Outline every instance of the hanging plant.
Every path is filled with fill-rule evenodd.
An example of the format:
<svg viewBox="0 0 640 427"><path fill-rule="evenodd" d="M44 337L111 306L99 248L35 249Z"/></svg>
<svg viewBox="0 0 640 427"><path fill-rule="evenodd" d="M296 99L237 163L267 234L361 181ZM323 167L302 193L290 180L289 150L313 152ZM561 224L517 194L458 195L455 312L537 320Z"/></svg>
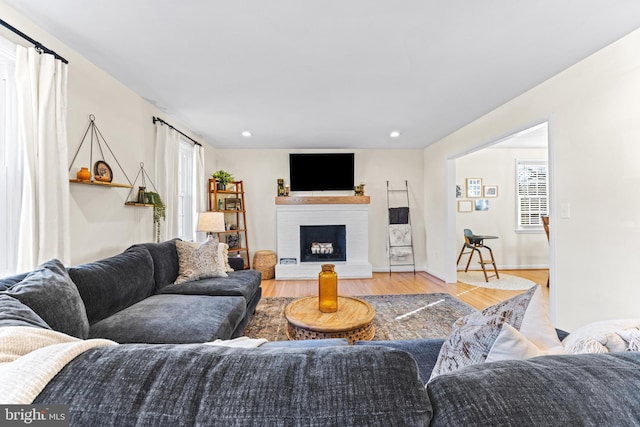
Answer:
<svg viewBox="0 0 640 427"><path fill-rule="evenodd" d="M212 177L219 183L225 188L222 188L222 189L226 188L226 185L230 183L234 180L234 177L229 173L223 170L220 170L212 174Z"/></svg>
<svg viewBox="0 0 640 427"><path fill-rule="evenodd" d="M156 242L159 243L160 241L160 220L165 219L166 215L166 207L161 198L159 194L155 192L147 192L146 194L148 203L153 204L153 218L154 226L156 237Z"/></svg>

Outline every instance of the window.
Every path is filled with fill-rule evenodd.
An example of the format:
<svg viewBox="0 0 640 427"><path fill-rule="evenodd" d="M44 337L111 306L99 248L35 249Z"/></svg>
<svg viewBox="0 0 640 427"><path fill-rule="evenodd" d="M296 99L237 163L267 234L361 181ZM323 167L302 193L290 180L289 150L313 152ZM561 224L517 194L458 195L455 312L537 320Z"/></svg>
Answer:
<svg viewBox="0 0 640 427"><path fill-rule="evenodd" d="M178 237L184 240L194 240L194 229L193 220L195 216L193 198L194 179L193 162L193 146L182 138L180 138L178 180Z"/></svg>
<svg viewBox="0 0 640 427"><path fill-rule="evenodd" d="M18 136L17 125L17 111L14 73L15 67L15 44L11 43L5 39L0 38L0 277L16 273L17 264L18 236L22 194L22 151Z"/></svg>
<svg viewBox="0 0 640 427"><path fill-rule="evenodd" d="M522 231L529 230L543 230L542 226L541 215L548 215L548 166L546 161L517 161L517 169L516 173L517 185L517 229Z"/></svg>

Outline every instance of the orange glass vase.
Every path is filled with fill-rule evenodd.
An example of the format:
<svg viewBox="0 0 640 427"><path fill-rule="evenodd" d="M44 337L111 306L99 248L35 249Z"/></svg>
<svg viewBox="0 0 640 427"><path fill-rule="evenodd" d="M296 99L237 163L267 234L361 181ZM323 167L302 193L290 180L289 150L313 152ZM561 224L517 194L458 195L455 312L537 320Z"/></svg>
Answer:
<svg viewBox="0 0 640 427"><path fill-rule="evenodd" d="M86 167L82 167L77 173L77 179L83 181L89 181L91 177L91 172Z"/></svg>
<svg viewBox="0 0 640 427"><path fill-rule="evenodd" d="M338 308L338 297L337 274L334 270L334 264L322 264L322 270L319 274L319 311L326 313L336 312Z"/></svg>

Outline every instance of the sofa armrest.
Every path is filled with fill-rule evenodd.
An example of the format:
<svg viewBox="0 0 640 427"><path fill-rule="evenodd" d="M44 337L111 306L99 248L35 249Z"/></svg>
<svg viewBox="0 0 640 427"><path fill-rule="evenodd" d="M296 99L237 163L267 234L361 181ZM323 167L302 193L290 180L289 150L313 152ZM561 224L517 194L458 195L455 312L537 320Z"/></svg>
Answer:
<svg viewBox="0 0 640 427"><path fill-rule="evenodd" d="M229 264L234 271L243 270L244 268L244 259L241 257L228 257L228 260Z"/></svg>

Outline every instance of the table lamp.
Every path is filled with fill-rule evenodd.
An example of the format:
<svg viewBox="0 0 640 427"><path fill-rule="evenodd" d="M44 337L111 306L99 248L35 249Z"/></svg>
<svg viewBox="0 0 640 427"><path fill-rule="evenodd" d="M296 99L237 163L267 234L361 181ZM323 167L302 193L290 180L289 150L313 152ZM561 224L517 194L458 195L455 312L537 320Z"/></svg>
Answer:
<svg viewBox="0 0 640 427"><path fill-rule="evenodd" d="M206 232L209 240L214 237L214 233L221 232L225 231L224 217L224 213L208 211L199 213L198 218L198 222L196 231L201 232Z"/></svg>

